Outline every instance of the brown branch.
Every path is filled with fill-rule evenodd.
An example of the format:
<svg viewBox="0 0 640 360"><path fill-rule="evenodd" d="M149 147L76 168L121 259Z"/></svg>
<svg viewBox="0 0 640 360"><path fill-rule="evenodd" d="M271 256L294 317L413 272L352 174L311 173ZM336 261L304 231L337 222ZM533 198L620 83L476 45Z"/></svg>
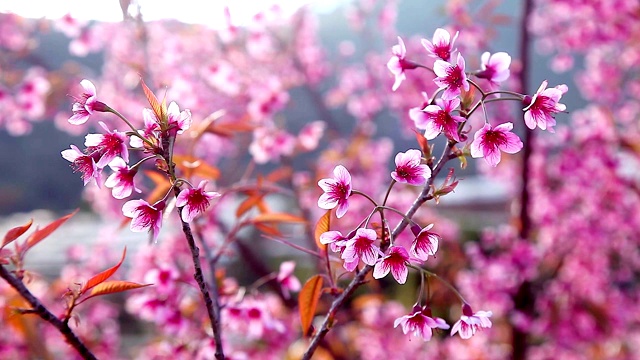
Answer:
<svg viewBox="0 0 640 360"><path fill-rule="evenodd" d="M84 359L97 359L96 357L76 335L66 322L64 322L49 311L26 287L24 283L11 274L4 266L0 265L0 276L12 286L33 308L28 311L36 314L41 318L49 323L57 329L65 338L68 344L72 346L79 354Z"/></svg>

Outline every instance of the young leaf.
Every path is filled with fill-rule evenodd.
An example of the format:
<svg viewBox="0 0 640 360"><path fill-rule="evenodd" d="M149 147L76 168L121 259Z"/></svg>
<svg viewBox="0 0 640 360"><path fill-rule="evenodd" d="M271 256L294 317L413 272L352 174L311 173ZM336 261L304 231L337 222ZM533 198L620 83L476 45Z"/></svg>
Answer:
<svg viewBox="0 0 640 360"><path fill-rule="evenodd" d="M255 223L254 226L259 230L264 233L268 235L274 236L278 237L283 235L282 234L276 227L263 223Z"/></svg>
<svg viewBox="0 0 640 360"><path fill-rule="evenodd" d="M264 195L254 192L239 205L236 211L236 217L240 217L246 213L249 210L255 206L260 202L261 202L264 196Z"/></svg>
<svg viewBox="0 0 640 360"><path fill-rule="evenodd" d="M34 246L54 232L57 228L63 224L70 218L78 212L78 208L75 211L52 222L43 228L42 229L38 229L33 233L29 237L26 241L22 251L25 252Z"/></svg>
<svg viewBox="0 0 640 360"><path fill-rule="evenodd" d="M290 223L306 223L306 219L286 213L275 213L266 213L260 214L253 218L252 222L257 223L262 222L266 222L270 223L273 222L277 223L281 222Z"/></svg>
<svg viewBox="0 0 640 360"><path fill-rule="evenodd" d="M322 292L323 280L322 276L318 275L314 275L305 283L300 292L298 301L299 303L299 312L302 328L302 332L306 335L308 335L315 312Z"/></svg>
<svg viewBox="0 0 640 360"><path fill-rule="evenodd" d="M150 90L141 78L141 85L143 89L145 95L149 103L159 122L166 123L167 119L167 111L165 103L160 103L154 93Z"/></svg>
<svg viewBox="0 0 640 360"><path fill-rule="evenodd" d="M215 167L210 165L206 162L201 159L188 155L182 155L176 154L173 156L173 160L178 168L185 173L185 177L189 178L193 175L197 175L203 178L208 179L218 179L220 175L219 169Z"/></svg>
<svg viewBox="0 0 640 360"><path fill-rule="evenodd" d="M324 233L330 230L330 226L331 210L327 210L324 215L320 218L316 224L314 235L315 240L316 244L321 250L326 251L326 245L320 242L320 236Z"/></svg>
<svg viewBox="0 0 640 360"><path fill-rule="evenodd" d="M125 248L120 261L114 266L95 275L89 279L81 289L80 293L83 294L90 289L96 286L105 281L115 273L124 261L126 254L126 246Z"/></svg>
<svg viewBox="0 0 640 360"><path fill-rule="evenodd" d="M154 284L142 284L126 281L119 281L106 281L99 284L93 287L88 297L83 300L83 302L93 297L103 295L121 292L134 289L145 287L153 285Z"/></svg>
<svg viewBox="0 0 640 360"><path fill-rule="evenodd" d="M1 249L8 244L15 240L27 231L31 226L33 222L33 218L29 222L24 225L16 227L11 229L6 233L3 241L0 247L0 249Z"/></svg>
<svg viewBox="0 0 640 360"><path fill-rule="evenodd" d="M171 187L171 184L166 176L156 171L148 170L143 171L153 182L156 186L151 193L147 196L146 201L152 204L164 197Z"/></svg>

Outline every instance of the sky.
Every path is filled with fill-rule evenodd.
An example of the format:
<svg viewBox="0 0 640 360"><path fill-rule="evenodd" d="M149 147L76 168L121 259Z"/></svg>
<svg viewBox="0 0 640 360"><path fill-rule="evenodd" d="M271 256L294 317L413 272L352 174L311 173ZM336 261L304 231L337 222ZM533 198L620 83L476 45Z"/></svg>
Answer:
<svg viewBox="0 0 640 360"><path fill-rule="evenodd" d="M305 4L310 4L319 12L331 11L343 0L205 0L139 0L142 10L143 18L148 21L166 18L171 18L188 23L215 24L224 20L224 7L228 5L234 24L240 25L248 22L255 13L274 4L279 5L285 14L289 14ZM57 19L69 13L75 18L102 21L120 21L122 17L119 0L0 0L0 12L12 12L24 17Z"/></svg>

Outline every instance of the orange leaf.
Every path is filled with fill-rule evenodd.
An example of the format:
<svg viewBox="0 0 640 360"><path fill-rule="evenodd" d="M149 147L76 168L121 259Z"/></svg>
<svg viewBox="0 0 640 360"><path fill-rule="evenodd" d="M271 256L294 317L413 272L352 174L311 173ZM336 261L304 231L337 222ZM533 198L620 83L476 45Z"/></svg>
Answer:
<svg viewBox="0 0 640 360"><path fill-rule="evenodd" d="M185 177L191 177L191 175L198 175L204 178L209 179L218 179L220 175L220 171L215 167L210 165L201 159L188 155L179 155L177 154L173 156L173 160L178 168L185 173Z"/></svg>
<svg viewBox="0 0 640 360"><path fill-rule="evenodd" d="M3 241L1 247L0 245L0 249L15 240L20 236L26 232L31 226L33 222L33 218L29 222L22 226L16 227L9 230L6 234Z"/></svg>
<svg viewBox="0 0 640 360"><path fill-rule="evenodd" d="M277 222L300 223L306 223L306 219L286 213L264 213L258 215L254 218L253 218L252 222L256 223L257 222L266 222L270 223L272 222L279 223Z"/></svg>
<svg viewBox="0 0 640 360"><path fill-rule="evenodd" d="M148 88L143 79L141 79L141 85L143 89L145 95L147 99L159 122L166 123L167 119L167 111L165 102L160 103L154 93Z"/></svg>
<svg viewBox="0 0 640 360"><path fill-rule="evenodd" d="M52 222L46 226L42 229L38 229L33 233L29 237L26 241L25 245L22 251L25 252L47 237L70 218L78 212L78 208L75 211Z"/></svg>
<svg viewBox="0 0 640 360"><path fill-rule="evenodd" d="M428 141L423 134L419 132L414 130L415 131L416 139L420 147L420 148L426 159L428 159L431 157L431 153Z"/></svg>
<svg viewBox="0 0 640 360"><path fill-rule="evenodd" d="M166 176L158 172L149 170L145 170L144 173L153 181L156 186L151 193L147 196L146 201L152 204L164 197L171 187L171 184Z"/></svg>
<svg viewBox="0 0 640 360"><path fill-rule="evenodd" d="M264 195L254 194L252 194L239 205L236 211L236 217L240 217L248 211L259 203L262 202Z"/></svg>
<svg viewBox="0 0 640 360"><path fill-rule="evenodd" d="M88 280L83 287L80 292L82 294L94 287L105 281L115 273L124 261L126 253L126 246L125 248L120 261L114 266L95 275Z"/></svg>
<svg viewBox="0 0 640 360"><path fill-rule="evenodd" d="M292 168L288 166L284 166L275 170L269 174L267 175L265 179L271 182L275 183L281 180L286 179L290 179L292 175Z"/></svg>
<svg viewBox="0 0 640 360"><path fill-rule="evenodd" d="M154 284L142 284L126 281L107 281L99 284L93 287L89 296L82 301L85 301L92 297L109 294L116 293L149 286Z"/></svg>
<svg viewBox="0 0 640 360"><path fill-rule="evenodd" d="M299 305L299 312L303 334L307 335L309 332L313 318L315 314L318 302L322 292L323 280L322 275L314 275L305 283L300 292L298 301Z"/></svg>
<svg viewBox="0 0 640 360"><path fill-rule="evenodd" d="M320 218L316 224L314 235L316 244L321 250L326 251L326 245L320 242L320 236L324 233L330 230L330 226L331 210L327 210L324 215Z"/></svg>
<svg viewBox="0 0 640 360"><path fill-rule="evenodd" d="M266 234L273 236L282 236L281 232L275 227L264 223L257 223L253 225L257 228L257 229Z"/></svg>

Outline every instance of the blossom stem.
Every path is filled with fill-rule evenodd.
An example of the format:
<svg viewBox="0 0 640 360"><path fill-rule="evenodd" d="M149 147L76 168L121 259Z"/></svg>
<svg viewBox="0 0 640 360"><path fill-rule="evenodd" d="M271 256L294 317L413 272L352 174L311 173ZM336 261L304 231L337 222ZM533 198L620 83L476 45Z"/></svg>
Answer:
<svg viewBox="0 0 640 360"><path fill-rule="evenodd" d="M151 159L156 158L157 155L150 155L152 156L148 156L142 159L132 166L129 168L132 170L137 168L143 163Z"/></svg>
<svg viewBox="0 0 640 360"><path fill-rule="evenodd" d="M116 110L112 108L108 107L107 111L112 113L117 116L122 120L131 128L133 132L132 136L136 136L146 143L148 145L151 147L155 146L150 141L139 134L137 129L120 113Z"/></svg>
<svg viewBox="0 0 640 360"><path fill-rule="evenodd" d="M32 308L28 312L37 314L41 318L49 323L53 326L64 336L66 340L79 354L84 359L97 359L97 357L93 354L73 331L66 322L61 320L47 309L26 287L23 282L14 276L2 265L0 265L0 276L11 286L29 303Z"/></svg>
<svg viewBox="0 0 640 360"><path fill-rule="evenodd" d="M462 303L467 303L464 298L458 290L450 283L435 273L434 273L423 268L408 264L407 266L412 268L421 272L429 278L429 277L433 277L440 281L442 283L452 291L459 298Z"/></svg>
<svg viewBox="0 0 640 360"><path fill-rule="evenodd" d="M362 196L366 198L376 207L378 207L377 201L376 203L375 200L374 200L368 195L364 193L357 190L352 190L352 194L354 194Z"/></svg>

